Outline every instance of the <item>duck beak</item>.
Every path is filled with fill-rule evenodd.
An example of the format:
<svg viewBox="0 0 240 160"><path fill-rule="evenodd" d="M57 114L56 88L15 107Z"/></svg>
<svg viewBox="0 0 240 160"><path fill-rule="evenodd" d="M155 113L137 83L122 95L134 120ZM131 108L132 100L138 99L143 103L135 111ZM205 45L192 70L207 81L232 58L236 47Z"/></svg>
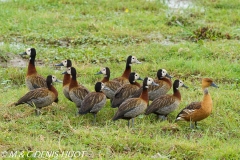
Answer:
<svg viewBox="0 0 240 160"><path fill-rule="evenodd" d="M219 88L216 84L212 82L212 84L210 86L214 87Z"/></svg>
<svg viewBox="0 0 240 160"><path fill-rule="evenodd" d="M60 83L64 82L58 79L56 79L56 82Z"/></svg>
<svg viewBox="0 0 240 160"><path fill-rule="evenodd" d="M170 79L174 77L170 76L172 75L166 74L166 77L170 78Z"/></svg>
<svg viewBox="0 0 240 160"><path fill-rule="evenodd" d="M153 81L151 85L156 86L160 86L158 84Z"/></svg>
<svg viewBox="0 0 240 160"><path fill-rule="evenodd" d="M190 88L184 84L183 85L182 87L186 88Z"/></svg>
<svg viewBox="0 0 240 160"><path fill-rule="evenodd" d="M65 72L62 72L62 74L68 74L66 70Z"/></svg>
<svg viewBox="0 0 240 160"><path fill-rule="evenodd" d="M140 64L143 63L137 60L136 61L137 64Z"/></svg>
<svg viewBox="0 0 240 160"><path fill-rule="evenodd" d="M143 80L140 76L137 80L142 80L143 82L144 78Z"/></svg>
<svg viewBox="0 0 240 160"><path fill-rule="evenodd" d="M100 71L95 74L95 75L104 74Z"/></svg>
<svg viewBox="0 0 240 160"><path fill-rule="evenodd" d="M27 54L28 53L24 52L19 54L20 56L27 55Z"/></svg>
<svg viewBox="0 0 240 160"><path fill-rule="evenodd" d="M63 63L59 63L61 64L55 64L55 66L64 66Z"/></svg>
<svg viewBox="0 0 240 160"><path fill-rule="evenodd" d="M106 90L111 91L111 89L109 87L105 86L104 86L103 90Z"/></svg>

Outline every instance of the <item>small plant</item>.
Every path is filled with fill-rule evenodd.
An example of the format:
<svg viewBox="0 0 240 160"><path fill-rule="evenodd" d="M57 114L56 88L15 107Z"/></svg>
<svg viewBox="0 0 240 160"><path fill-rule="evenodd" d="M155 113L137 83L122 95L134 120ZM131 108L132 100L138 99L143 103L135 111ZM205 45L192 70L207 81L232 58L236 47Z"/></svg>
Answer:
<svg viewBox="0 0 240 160"><path fill-rule="evenodd" d="M196 29L198 30L193 31L194 35L189 37L191 40L196 41L207 39L211 40L224 39L231 39L231 36L227 33L228 34L224 34L216 30L212 27L210 27L206 26L208 27L203 27Z"/></svg>

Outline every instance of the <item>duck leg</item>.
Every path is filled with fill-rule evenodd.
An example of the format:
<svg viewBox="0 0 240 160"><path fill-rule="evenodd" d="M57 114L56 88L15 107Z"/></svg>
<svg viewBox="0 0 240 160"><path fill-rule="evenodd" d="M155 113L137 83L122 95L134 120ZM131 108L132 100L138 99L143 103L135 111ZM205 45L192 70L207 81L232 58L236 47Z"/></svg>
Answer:
<svg viewBox="0 0 240 160"><path fill-rule="evenodd" d="M36 108L35 111L36 116L39 116L41 113L40 109L38 108Z"/></svg>
<svg viewBox="0 0 240 160"><path fill-rule="evenodd" d="M134 118L132 118L132 128L134 128Z"/></svg>
<svg viewBox="0 0 240 160"><path fill-rule="evenodd" d="M128 128L130 128L130 118L128 121Z"/></svg>
<svg viewBox="0 0 240 160"><path fill-rule="evenodd" d="M195 128L197 128L197 121L195 121Z"/></svg>
<svg viewBox="0 0 240 160"><path fill-rule="evenodd" d="M94 115L93 125L95 125L96 121L96 113L92 114Z"/></svg>
<svg viewBox="0 0 240 160"><path fill-rule="evenodd" d="M163 121L167 120L167 116L163 115L157 115L158 120L161 119L159 120Z"/></svg>

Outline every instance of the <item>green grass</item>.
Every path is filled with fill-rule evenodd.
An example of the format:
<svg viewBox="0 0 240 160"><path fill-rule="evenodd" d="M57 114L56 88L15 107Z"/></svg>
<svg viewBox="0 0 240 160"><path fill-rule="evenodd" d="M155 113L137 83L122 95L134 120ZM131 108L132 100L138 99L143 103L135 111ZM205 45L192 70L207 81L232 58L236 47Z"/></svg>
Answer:
<svg viewBox="0 0 240 160"><path fill-rule="evenodd" d="M146 116L139 116L135 121L135 129L127 128L127 121L121 120L114 122L110 121L117 109L110 108L110 102L98 113L96 126L92 125L93 115L75 116L76 107L62 95L62 84L54 84L59 93L59 103L43 109L43 115L35 117L34 109L26 105L15 107L7 107L11 103L15 102L28 91L24 79L27 68L0 68L0 94L1 98L0 105L0 151L13 151L24 152L23 159L38 159L42 157L27 157L27 153L35 153L39 151L55 151L61 153L69 151L87 151L83 158L104 159L150 159L154 158L185 159L239 159L240 155L239 147L237 143L240 137L239 126L240 83L239 52L240 48L239 44L240 28L239 30L240 4L235 0L230 3L226 0L206 1L194 1L194 5L190 8L173 10L160 1L109 1L105 0L97 1L62 0L32 1L10 1L0 2L0 60L7 61L29 47L35 47L37 51L37 60L44 63L37 66L38 72L45 77L52 73L62 80L64 68L59 69L53 66L64 59L71 59L78 72L78 81L83 84L92 91L96 82L103 78L99 75L94 75L102 66L108 66L111 70L111 78L120 76L124 70L126 57L134 54L142 63L131 67L143 77L149 76L155 78L158 69L165 68L175 79L182 79L189 89L181 88L182 101L178 109L169 115L169 121L161 122L157 121L154 115ZM202 99L202 92L200 86L200 80L204 77L211 77L220 88L209 88L214 103L213 112L209 117L199 123L199 129L191 130L187 122L173 123L174 119L181 109L193 101L198 101ZM63 157L53 157L49 159L63 159ZM209 29L205 32L199 32L205 28Z"/></svg>

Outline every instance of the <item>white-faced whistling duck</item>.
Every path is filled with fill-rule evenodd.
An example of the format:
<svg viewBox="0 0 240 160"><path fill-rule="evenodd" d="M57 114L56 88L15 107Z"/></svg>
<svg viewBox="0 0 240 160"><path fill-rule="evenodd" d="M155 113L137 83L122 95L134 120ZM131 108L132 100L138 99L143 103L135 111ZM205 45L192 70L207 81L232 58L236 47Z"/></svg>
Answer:
<svg viewBox="0 0 240 160"><path fill-rule="evenodd" d="M120 119L124 119L128 120L128 126L129 128L130 124L129 122L131 118L132 120L132 128L134 125L134 118L138 116L139 115L144 113L146 108L147 108L148 102L148 92L147 90L149 85L157 85L152 78L150 78L146 77L143 82L143 89L142 93L139 98L130 98L125 101L119 106L118 110L112 120L114 121Z"/></svg>
<svg viewBox="0 0 240 160"><path fill-rule="evenodd" d="M36 107L36 115L39 115L40 113L40 109L49 105L53 103L54 102L58 102L58 93L57 91L52 84L52 82L56 82L58 81L56 77L51 75L49 75L46 80L45 80L47 84L47 88L38 88L34 90L32 90L27 93L15 103L15 106L26 103L27 104L33 107Z"/></svg>
<svg viewBox="0 0 240 160"><path fill-rule="evenodd" d="M147 108L145 114L147 115L151 113L152 113L156 114L158 118L162 117L162 120L164 120L166 119L168 114L172 112L176 109L177 109L181 101L181 95L179 89L181 87L189 88L180 80L175 80L173 84L173 95L162 95L153 100L153 101Z"/></svg>
<svg viewBox="0 0 240 160"><path fill-rule="evenodd" d="M194 128L194 124L193 126L192 122L195 122L195 127L197 127L197 122L202 120L206 118L211 114L212 110L213 102L208 90L208 87L211 86L218 88L218 86L214 83L212 79L208 78L203 78L202 81L203 99L201 102L192 102L179 113L176 118L176 121L180 121L182 120L186 121L190 121L190 127L193 128Z"/></svg>
<svg viewBox="0 0 240 160"><path fill-rule="evenodd" d="M140 63L142 62L138 61L136 57L134 56L128 56L126 63L126 67L124 72L121 77L115 78L112 80L117 81L121 83L121 85L126 84L130 83L129 82L128 78L130 73L131 73L131 65L135 63L139 64Z"/></svg>
<svg viewBox="0 0 240 160"><path fill-rule="evenodd" d="M92 113L94 116L94 120L93 124L95 124L96 120L96 115L106 103L106 96L102 91L105 87L104 83L100 82L97 82L95 85L95 92L92 92L86 95L82 102L81 107L79 110L79 114L83 114Z"/></svg>
<svg viewBox="0 0 240 160"><path fill-rule="evenodd" d="M71 101L72 101L69 94L69 86L71 79L71 75L69 74L64 74L63 83L63 92L66 98L70 100ZM67 59L68 60L64 60L59 64L54 65L57 66L64 66L68 68L68 67L72 67L72 63L71 60Z"/></svg>
<svg viewBox="0 0 240 160"><path fill-rule="evenodd" d="M112 100L111 107L114 108L119 107L123 102L123 101L127 99L139 89L141 85L137 82L135 81L138 80L142 80L139 75L138 73L132 72L129 76L129 80L130 84L125 84L116 91L114 96Z"/></svg>
<svg viewBox="0 0 240 160"><path fill-rule="evenodd" d="M172 82L171 80L172 76L169 75L165 69L159 69L157 73L157 75L158 79L156 79L153 81L159 85L160 86L149 86L148 91L149 96L149 100L152 101L156 98L162 95L164 95L170 90L172 86ZM132 98L136 97L140 97L138 96L140 95L142 91L142 86L135 94L131 96Z"/></svg>
<svg viewBox="0 0 240 160"><path fill-rule="evenodd" d="M37 88L46 87L47 87L46 80L45 78L38 74L35 66L35 62L36 52L35 48L30 48L26 49L26 51L20 54L21 56L24 55L29 55L30 57L30 61L29 61L27 73L25 81L26 81L26 85L29 90L33 90Z"/></svg>
<svg viewBox="0 0 240 160"><path fill-rule="evenodd" d="M98 73L95 74L103 74L104 76L104 77L101 82L103 82L105 86L109 88L110 89L103 89L102 91L107 97L107 98L111 99L115 96L114 95L118 88L119 88L123 85L120 84L120 82L112 80L109 80L110 76L110 69L107 67L102 68Z"/></svg>
<svg viewBox="0 0 240 160"><path fill-rule="evenodd" d="M80 107L81 107L81 103L82 101L88 93L90 93L88 89L82 85L78 84L76 75L77 73L76 74L76 69L73 67L68 67L66 72L62 73L65 74L71 74L72 77L70 82L69 89L69 93L71 100L75 103L77 108L78 108L77 112L78 112Z"/></svg>

